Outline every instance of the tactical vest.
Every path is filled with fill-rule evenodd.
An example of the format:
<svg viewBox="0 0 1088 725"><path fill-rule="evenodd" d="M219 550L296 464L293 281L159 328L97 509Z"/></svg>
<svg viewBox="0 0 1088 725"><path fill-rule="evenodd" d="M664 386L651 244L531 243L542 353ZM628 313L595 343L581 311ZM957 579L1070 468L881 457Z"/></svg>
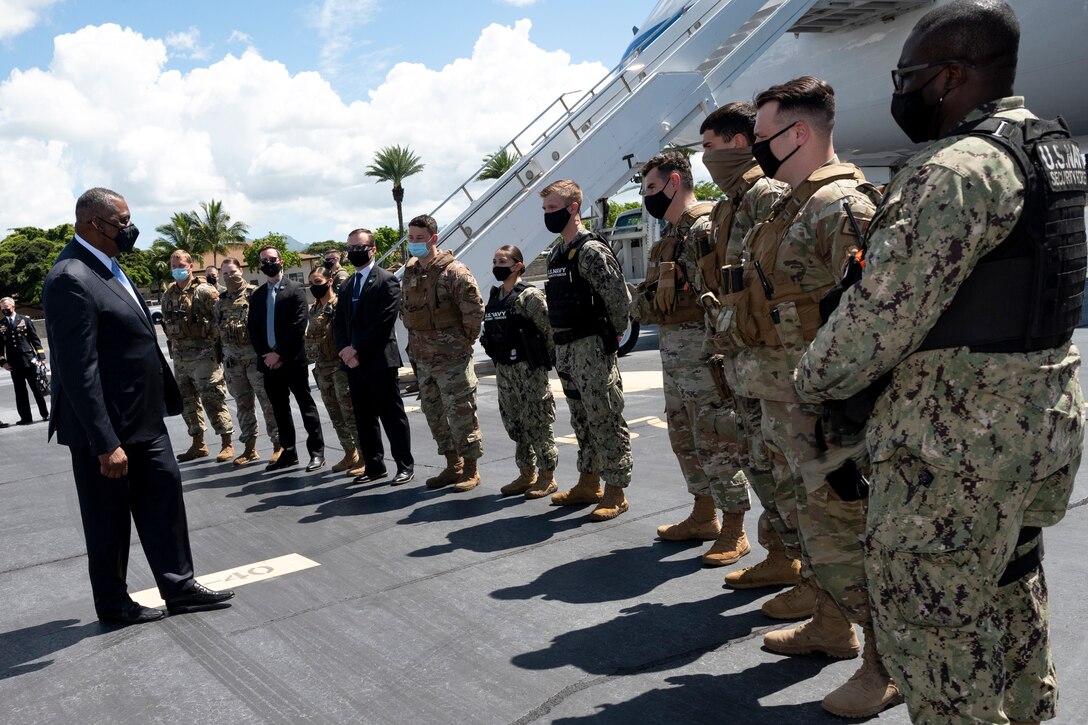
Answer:
<svg viewBox="0 0 1088 725"><path fill-rule="evenodd" d="M1085 161L1064 120L1026 119L1022 121L992 117L953 130L953 135L977 135L997 143L1015 159L1025 178L1024 206L1020 218L1006 240L980 260L955 295L949 308L942 314L918 350L966 346L973 352L1015 353L1051 349L1068 343L1081 317L1086 267L1085 203L1087 187Z"/></svg>
<svg viewBox="0 0 1088 725"><path fill-rule="evenodd" d="M691 288L691 283L695 278L696 270L684 268L681 258L684 244L690 243L695 245L695 256L698 261L705 254L712 254L712 241L709 229L691 235L691 227L699 218L708 215L714 207L714 202L703 201L692 205L684 211L676 225L670 227L670 233L662 238L651 250L650 259L651 263L642 286L650 287L658 281L662 262L672 261L676 263L675 280L676 288L676 303L673 311L666 316L655 310L658 324L674 324L702 320L704 313L698 302L699 294Z"/></svg>
<svg viewBox="0 0 1088 725"><path fill-rule="evenodd" d="M162 301L163 325L164 331L171 342L204 342L212 336L212 320L199 319L193 310L193 298L198 288L206 284L194 278L184 290L179 290L176 284L169 287Z"/></svg>
<svg viewBox="0 0 1088 725"><path fill-rule="evenodd" d="M332 288L333 294L338 296L341 287L346 280L350 278L351 274L346 271L348 270L341 268L332 275L330 282Z"/></svg>
<svg viewBox="0 0 1088 725"><path fill-rule="evenodd" d="M569 330L565 338L573 340L600 333L599 321L607 315L604 303L584 279L578 269L578 259L582 248L589 239L599 241L611 254L611 248L600 236L590 232L583 232L565 250L561 242L555 246L549 257L545 292L548 304L550 322L553 328Z"/></svg>
<svg viewBox="0 0 1088 725"><path fill-rule="evenodd" d="M742 175L740 185L729 197L716 203L711 213L711 232L710 247L705 254L700 247L699 263L706 287L718 297L724 290L721 268L727 263L726 255L735 214L744 195L764 174L760 166L756 165Z"/></svg>
<svg viewBox="0 0 1088 725"><path fill-rule="evenodd" d="M304 339L306 354L309 361L315 363L324 363L338 361L338 356L333 331L333 321L336 305L336 297L328 303L324 304L316 300L308 309L308 323Z"/></svg>
<svg viewBox="0 0 1088 725"><path fill-rule="evenodd" d="M449 251L437 251L435 258L427 268L423 268L417 258L412 258L406 266L402 287L403 300L402 307L405 327L412 331L428 331L462 326L462 319L458 301L452 296L453 280L457 270L456 264L461 266Z"/></svg>
<svg viewBox="0 0 1088 725"><path fill-rule="evenodd" d="M248 284L236 294L229 290L220 296L217 304L216 319L221 339L224 344L247 347L251 344L247 326L250 298L256 288Z"/></svg>
<svg viewBox="0 0 1088 725"><path fill-rule="evenodd" d="M481 343L487 353L497 365L529 361L529 350L530 338L539 338L532 341L540 345L544 344L544 338L534 323L515 312L516 301L529 286L526 282L520 282L506 295L502 287L492 287L485 310Z"/></svg>
<svg viewBox="0 0 1088 725"><path fill-rule="evenodd" d="M752 259L744 266L743 277L744 291L730 296L730 302L737 307L736 318L739 334L751 344L773 347L783 347L775 323L778 305L793 301L799 318L802 338L806 344L813 340L821 323L819 303L822 296L835 285L830 284L808 291L777 270L777 260L784 235L805 203L823 186L838 180L850 180L865 182L862 172L854 164L840 163L820 167L778 204L767 219L757 225L751 233L750 251ZM857 188L859 193L867 195L875 202L879 202L879 192L869 183L860 183ZM757 262L770 287L765 287L756 268Z"/></svg>

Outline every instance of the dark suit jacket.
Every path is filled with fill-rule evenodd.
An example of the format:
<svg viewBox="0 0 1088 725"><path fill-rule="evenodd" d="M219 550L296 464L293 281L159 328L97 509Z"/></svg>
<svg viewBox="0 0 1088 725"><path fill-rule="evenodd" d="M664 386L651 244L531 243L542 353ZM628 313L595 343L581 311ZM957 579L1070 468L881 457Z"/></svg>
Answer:
<svg viewBox="0 0 1088 725"><path fill-rule="evenodd" d="M43 295L51 357L53 409L50 419L49 437L56 433L59 444L88 449L96 456L123 445L149 442L163 434L164 403L166 415L180 414L182 407L181 396L172 373L161 352L147 306L141 298L138 303L100 261L73 239L61 252L44 282Z"/></svg>
<svg viewBox="0 0 1088 725"><path fill-rule="evenodd" d="M6 363L11 365L13 369L23 369L32 367L35 361L42 352L42 345L32 320L27 316L16 313L10 318L3 318L0 322L0 332L3 336L4 349L0 365Z"/></svg>
<svg viewBox="0 0 1088 725"><path fill-rule="evenodd" d="M394 327L400 307L401 295L400 284L394 275L375 264L364 283L355 311L351 312L355 281L354 274L342 284L334 317L334 334L338 351L352 344L352 335L354 331L354 346L359 356L360 367L366 369L377 369L400 366L402 362Z"/></svg>
<svg viewBox="0 0 1088 725"><path fill-rule="evenodd" d="M274 351L268 344L266 327L269 286L267 282L259 287L250 297L249 312L247 324L251 342L258 356L258 367L261 372L268 372L262 356L271 351L277 352L285 365L307 365L304 343L305 332L307 324L308 292L302 285L282 277L276 292L274 328L276 341Z"/></svg>

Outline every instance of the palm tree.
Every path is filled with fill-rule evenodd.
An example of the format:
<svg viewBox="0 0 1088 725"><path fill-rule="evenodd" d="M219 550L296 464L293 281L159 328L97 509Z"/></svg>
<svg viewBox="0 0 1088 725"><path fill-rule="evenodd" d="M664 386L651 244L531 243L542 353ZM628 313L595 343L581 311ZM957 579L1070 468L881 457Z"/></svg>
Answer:
<svg viewBox="0 0 1088 725"><path fill-rule="evenodd" d="M403 147L397 145L384 147L377 152L371 165L367 168L365 175L375 177L376 183L390 180L393 184L392 195L397 207L399 238L404 238L404 228L402 210L402 204L404 197L404 190L402 186L402 180L423 170L424 165L420 160L407 146Z"/></svg>
<svg viewBox="0 0 1088 725"><path fill-rule="evenodd" d="M163 291L171 279L169 260L174 251L180 248L188 250L188 247L180 247L169 240L160 237L154 241L150 249L145 252L147 256L147 267L152 277L151 289L158 292L160 303ZM156 229L161 233L168 234L165 230L172 225L164 225Z"/></svg>
<svg viewBox="0 0 1088 725"><path fill-rule="evenodd" d="M509 151L504 147L495 153L485 156L483 160L485 164L485 169L475 178L480 181L494 179L498 179L520 159L520 155L515 151Z"/></svg>
<svg viewBox="0 0 1088 725"><path fill-rule="evenodd" d="M242 222L231 222L231 216L222 209L222 202L213 199L208 202L200 202L205 217L197 220L197 227L195 231L195 237L199 244L201 252L211 252L213 256L213 265L218 266L217 256L221 253L226 253L228 245L243 243L248 232L248 226Z"/></svg>
<svg viewBox="0 0 1088 725"><path fill-rule="evenodd" d="M155 243L162 242L169 245L174 249L183 249L194 253L195 232L200 222L194 212L177 212L172 215L170 223L156 227L155 230L162 236L157 239Z"/></svg>

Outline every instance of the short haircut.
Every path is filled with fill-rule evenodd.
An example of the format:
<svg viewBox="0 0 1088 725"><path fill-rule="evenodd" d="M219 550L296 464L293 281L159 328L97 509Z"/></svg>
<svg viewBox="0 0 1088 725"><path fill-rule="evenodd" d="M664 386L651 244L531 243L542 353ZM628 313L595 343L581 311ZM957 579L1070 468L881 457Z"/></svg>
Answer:
<svg viewBox="0 0 1088 725"><path fill-rule="evenodd" d="M99 187L95 187L84 192L77 200L75 208L75 216L78 221L87 221L92 217L112 213L115 201L124 199L121 195L111 190Z"/></svg>
<svg viewBox="0 0 1088 725"><path fill-rule="evenodd" d="M230 263L240 268L242 267L242 263L236 258L232 257L225 257L220 261L220 266Z"/></svg>
<svg viewBox="0 0 1088 725"><path fill-rule="evenodd" d="M409 227L426 228L432 235L438 233L438 227L434 218L429 215L424 214L414 217L408 224Z"/></svg>
<svg viewBox="0 0 1088 725"><path fill-rule="evenodd" d="M750 146L754 141L754 129L756 110L751 103L738 101L729 103L711 112L704 120L699 129L699 133L702 134L709 130L724 139L729 140L738 133L744 135Z"/></svg>
<svg viewBox="0 0 1088 725"><path fill-rule="evenodd" d="M187 251L183 249L177 249L172 252L170 256L170 260L172 261L176 258L180 259L184 258L187 263L192 263L192 255Z"/></svg>
<svg viewBox="0 0 1088 725"><path fill-rule="evenodd" d="M0 298L0 305L1 305L6 302L10 303L13 307L15 305L15 301L12 297L8 296L6 297Z"/></svg>
<svg viewBox="0 0 1088 725"><path fill-rule="evenodd" d="M353 230L347 235L349 239L353 236L361 234L365 234L369 237L371 242L375 241L374 240L374 234L372 230L365 228L360 227ZM423 226L421 225L415 225L418 226ZM329 250L332 251L337 251L335 250Z"/></svg>
<svg viewBox="0 0 1088 725"><path fill-rule="evenodd" d="M560 196L568 205L576 202L581 205L583 198L582 191L579 185L572 180L566 179L553 182L544 188L539 194L542 199L553 194Z"/></svg>
<svg viewBox="0 0 1088 725"><path fill-rule="evenodd" d="M211 270L215 270L217 269L216 267L212 265L207 265L209 266L205 267L205 271Z"/></svg>
<svg viewBox="0 0 1088 725"><path fill-rule="evenodd" d="M925 14L918 22L912 32L924 41L924 47L931 53L939 55L931 60L961 59L979 67L992 67L996 72L993 80L1011 85L1015 77L1021 28L1014 12L1007 3L999 0L955 0L948 4L937 7Z"/></svg>
<svg viewBox="0 0 1088 725"><path fill-rule="evenodd" d="M276 245L271 244L267 244L258 249L258 259L266 250L271 250L275 251L278 259L282 259L282 254L280 250Z"/></svg>
<svg viewBox="0 0 1088 725"><path fill-rule="evenodd" d="M323 256L327 256L333 253L338 258L340 258L341 254L339 250L335 249L327 249L323 254Z"/></svg>
<svg viewBox="0 0 1088 725"><path fill-rule="evenodd" d="M759 93L754 100L757 109L772 101L778 102L778 113L803 118L818 130L830 134L834 126L835 116L835 99L834 90L830 84L813 76L803 76L781 84L773 86Z"/></svg>
<svg viewBox="0 0 1088 725"><path fill-rule="evenodd" d="M682 188L691 191L694 187L690 163L686 155L680 151L670 150L656 155L644 164L640 171L644 180L650 171L656 170L667 178L673 173L679 174Z"/></svg>
<svg viewBox="0 0 1088 725"><path fill-rule="evenodd" d="M515 261L524 264L524 257L519 247L511 244L507 244L500 247L495 251L505 253Z"/></svg>

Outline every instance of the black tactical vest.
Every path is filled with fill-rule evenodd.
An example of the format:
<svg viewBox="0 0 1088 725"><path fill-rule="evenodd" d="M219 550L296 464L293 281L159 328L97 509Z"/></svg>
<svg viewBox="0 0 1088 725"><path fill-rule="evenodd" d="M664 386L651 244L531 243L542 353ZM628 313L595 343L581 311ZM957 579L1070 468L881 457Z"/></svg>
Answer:
<svg viewBox="0 0 1088 725"><path fill-rule="evenodd" d="M604 304L582 277L578 269L578 258L581 249L588 240L595 239L608 247L607 243L591 232L584 232L565 250L562 244L556 245L548 259L548 277L545 288L549 311L549 317L552 327L570 330L568 340L600 334L599 319L606 315Z"/></svg>
<svg viewBox="0 0 1088 725"><path fill-rule="evenodd" d="M1085 162L1062 117L1055 120L1029 119L1019 122L994 116L959 128L952 133L978 135L996 142L1016 160L1025 178L1025 197L1022 215L1007 239L979 261L918 350L966 346L974 352L1015 353L1056 348L1068 342L1081 316L1086 268L1085 201L1087 186Z"/></svg>
<svg viewBox="0 0 1088 725"><path fill-rule="evenodd" d="M543 337L533 323L515 312L515 301L529 285L524 282L519 282L507 296L501 286L492 288L485 310L481 343L487 353L497 365L529 361L528 347L532 334L540 338L539 343L544 344Z"/></svg>

